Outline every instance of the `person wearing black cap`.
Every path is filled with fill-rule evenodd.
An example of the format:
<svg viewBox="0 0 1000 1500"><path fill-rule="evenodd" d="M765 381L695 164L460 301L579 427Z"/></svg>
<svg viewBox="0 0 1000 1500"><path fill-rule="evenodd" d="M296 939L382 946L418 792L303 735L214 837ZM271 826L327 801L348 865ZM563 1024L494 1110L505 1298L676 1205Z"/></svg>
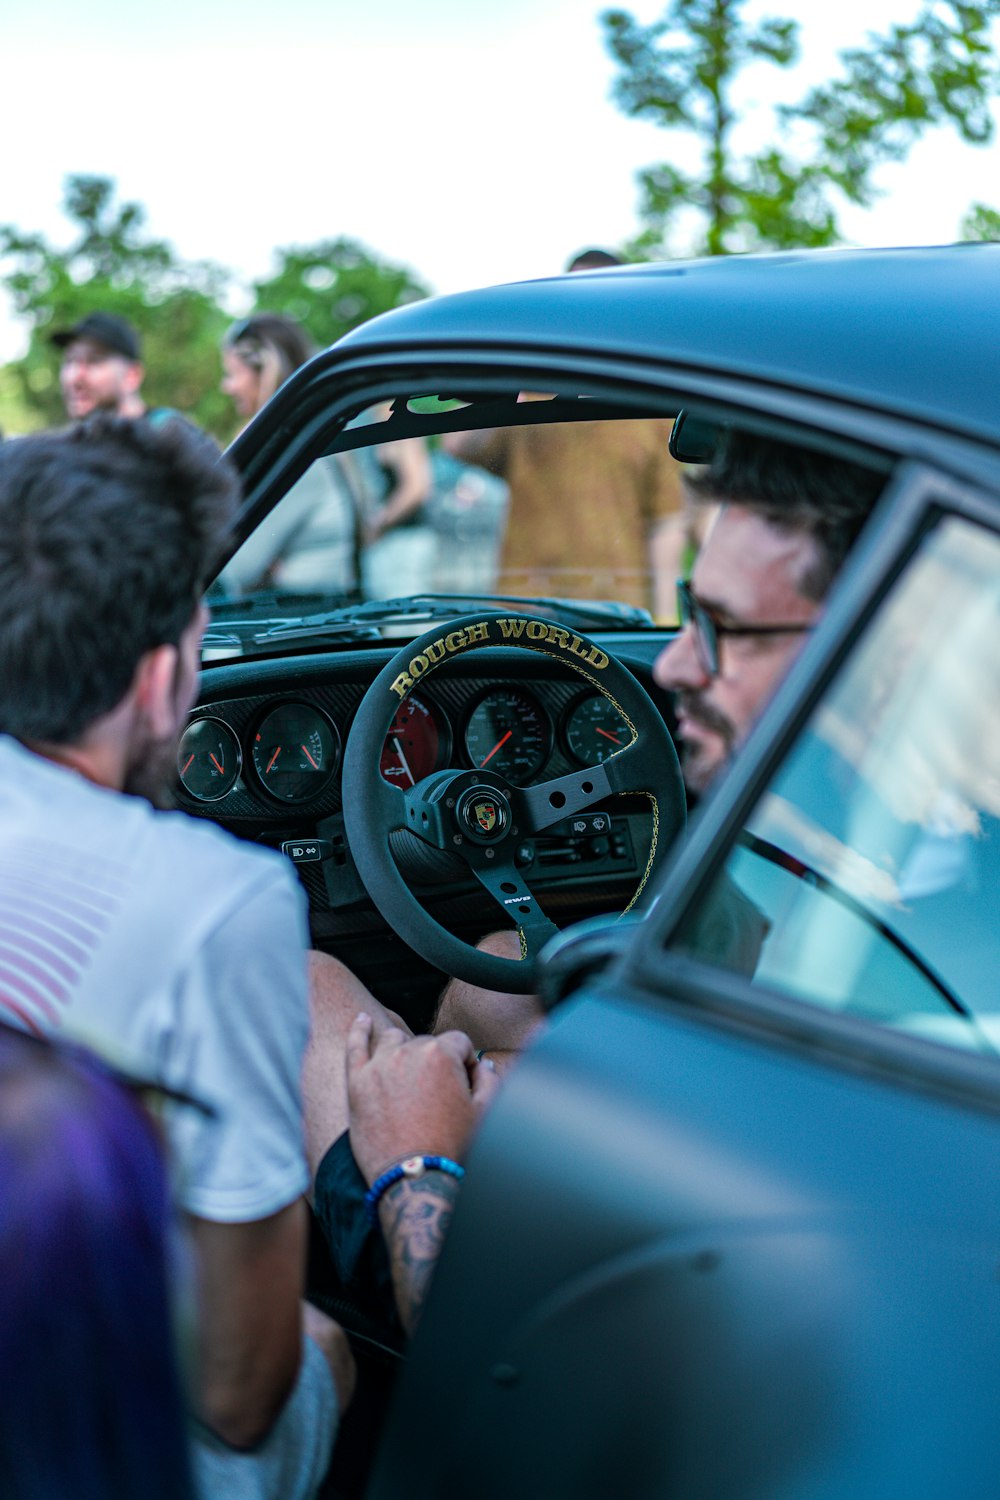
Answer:
<svg viewBox="0 0 1000 1500"><path fill-rule="evenodd" d="M50 341L63 351L60 384L67 415L73 420L83 420L99 412L133 418L148 415L141 393L144 372L138 333L126 319L110 313L95 312L85 316L71 328L54 333Z"/></svg>

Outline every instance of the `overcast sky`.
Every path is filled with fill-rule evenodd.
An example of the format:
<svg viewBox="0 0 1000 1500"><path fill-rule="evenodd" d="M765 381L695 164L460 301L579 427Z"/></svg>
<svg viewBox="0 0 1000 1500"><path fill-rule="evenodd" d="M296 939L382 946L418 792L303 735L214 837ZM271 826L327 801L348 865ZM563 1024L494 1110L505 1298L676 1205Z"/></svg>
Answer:
<svg viewBox="0 0 1000 1500"><path fill-rule="evenodd" d="M608 99L615 68L603 47L598 5L586 0L508 0L488 7L473 0L267 0L174 0L154 12L127 0L44 0L17 6L10 0L0 27L0 219L63 241L69 232L59 210L64 178L82 172L113 176L122 196L145 204L151 231L171 240L185 257L217 259L247 280L269 272L274 247L348 233L389 259L407 264L439 293L560 270L571 252L587 243L618 244L636 230L636 170L678 151L675 137L623 117ZM974 197L1000 206L1000 146L975 152L944 131L882 177L888 194L875 211L842 215L842 226L858 244L941 242L956 238L960 217ZM822 8L813 0L754 2L755 11L802 18L807 72L828 74L835 47L862 42L866 28L913 17L916 0L848 0ZM792 99L795 85L771 68L749 81L749 100L765 103L770 89ZM0 361L19 354L25 336L0 305ZM663 7L643 0L625 8L650 21Z"/></svg>

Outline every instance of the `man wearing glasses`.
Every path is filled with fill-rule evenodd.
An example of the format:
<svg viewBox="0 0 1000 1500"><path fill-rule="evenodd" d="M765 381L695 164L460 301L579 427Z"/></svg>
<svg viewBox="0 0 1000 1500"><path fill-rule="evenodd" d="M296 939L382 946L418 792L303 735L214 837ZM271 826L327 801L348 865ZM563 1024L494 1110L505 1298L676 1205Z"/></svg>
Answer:
<svg viewBox="0 0 1000 1500"><path fill-rule="evenodd" d="M822 611L825 596L878 496L882 477L854 464L751 435L725 432L706 472L689 484L697 499L722 504L698 556L691 581L681 580L677 594L682 631L659 656L653 672L660 686L675 693L685 784L692 795L702 794L730 759L760 715Z"/></svg>
<svg viewBox="0 0 1000 1500"><path fill-rule="evenodd" d="M690 582L682 581L678 595L682 630L658 658L654 670L659 685L675 693L686 786L694 797L705 791L749 733L822 610L825 597L882 489L882 476L858 465L768 439L727 430L719 440L710 465L689 484L697 499L720 507L701 549ZM323 982L313 991L315 1037L345 1032L355 1012L364 1012L347 1039L351 1139L360 1143L357 1161L370 1183L376 1157L383 1163L404 1154L431 1097L443 1116L449 1107L465 1108L468 1130L477 1112L469 1108L469 1088L460 1070L427 1083L426 1038L405 1038L392 1017L336 961L327 959ZM456 1027L501 1067L519 1050L539 1019L530 998L496 995L453 980L445 990L434 1026L438 1034ZM405 1239L407 1218L428 1225L428 1195L435 1195L433 1234L424 1236L428 1279L446 1230L458 1184L434 1172L412 1184L396 1183L387 1195L393 1224L382 1223L392 1248ZM725 941L741 941L753 962L755 912L728 912ZM322 1152L313 1152L320 1165L315 1202L322 1223L337 1221L327 1211ZM506 931L486 939L489 950L517 958L516 935ZM336 1088L325 1073L323 1096L331 1113ZM424 1196L419 1205L405 1201L419 1190ZM364 1155L369 1143L377 1140L379 1151ZM332 1163L342 1143L336 1142L327 1159ZM341 1116L349 1114L346 1099L337 1105Z"/></svg>

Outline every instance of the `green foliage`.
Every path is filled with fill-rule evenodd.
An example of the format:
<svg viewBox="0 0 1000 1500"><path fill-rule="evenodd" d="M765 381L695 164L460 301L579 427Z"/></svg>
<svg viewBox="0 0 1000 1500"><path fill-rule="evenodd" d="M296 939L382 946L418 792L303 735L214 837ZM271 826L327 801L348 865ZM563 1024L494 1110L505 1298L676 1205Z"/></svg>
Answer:
<svg viewBox="0 0 1000 1500"><path fill-rule="evenodd" d="M256 308L291 316L303 324L320 347L327 346L355 326L380 313L427 296L429 291L408 269L378 259L354 239L342 237L311 245L289 247L276 251L277 269L272 277L255 283Z"/></svg>
<svg viewBox="0 0 1000 1500"><path fill-rule="evenodd" d="M642 230L629 249L638 259L665 255L682 224L693 219L700 225L693 248L698 253L829 245L839 240L835 206L838 200L866 206L877 196L873 176L882 163L902 160L925 129L950 123L969 144L988 143L994 130L989 101L1000 85L1000 71L990 41L991 22L1000 12L1000 0L929 0L911 25L893 25L885 37L869 33L864 46L840 53L841 75L795 102L775 107L771 143L757 154L740 150L734 88L747 66L761 62L787 70L799 57L799 27L793 20L768 18L751 25L742 16L747 0L670 0L660 20L644 27L625 11L607 11L602 18L606 42L620 69L613 96L624 112L688 134L700 145L701 166L689 174L669 162L646 169L640 176Z"/></svg>
<svg viewBox="0 0 1000 1500"><path fill-rule="evenodd" d="M14 388L12 397L29 415L30 425L53 425L66 420L58 385L59 352L51 343L51 334L75 323L90 311L108 311L128 318L142 334L146 377L142 392L149 406L174 406L211 431L223 435L232 429L232 409L218 389L220 374L218 344L228 319L220 306L230 275L212 264L182 262L167 242L153 239L144 232L145 211L136 203L114 204L114 183L103 177L75 176L67 180L63 209L74 227L74 238L66 250L53 247L40 235L22 233L10 225L0 227L0 262L5 268L4 280L17 311L30 320L32 329L27 355L7 367L7 382Z"/></svg>
<svg viewBox="0 0 1000 1500"><path fill-rule="evenodd" d="M1000 212L983 204L976 203L972 205L962 222L960 233L962 239L970 241L991 241L1000 242Z"/></svg>
<svg viewBox="0 0 1000 1500"><path fill-rule="evenodd" d="M144 209L136 203L116 204L113 181L103 177L73 176L67 180L63 207L75 233L68 249L55 248L43 236L0 225L0 266L15 307L33 326L27 355L5 368L4 413L11 431L65 421L58 381L59 353L51 343L51 333L73 325L90 311L107 311L127 317L142 334L146 374L142 392L148 404L175 407L224 440L231 435L236 421L230 401L220 391L219 343L230 320L222 305L233 277L215 264L183 262L169 244L146 233ZM373 315L427 295L427 289L408 269L383 261L352 239L342 238L277 251L277 271L254 287L257 306L296 317L322 347Z"/></svg>

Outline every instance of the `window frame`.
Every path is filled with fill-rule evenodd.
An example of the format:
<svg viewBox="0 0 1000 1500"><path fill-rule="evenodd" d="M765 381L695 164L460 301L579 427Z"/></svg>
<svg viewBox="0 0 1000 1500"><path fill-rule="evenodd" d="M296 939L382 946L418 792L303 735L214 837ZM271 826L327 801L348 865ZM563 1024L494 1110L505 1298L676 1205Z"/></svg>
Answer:
<svg viewBox="0 0 1000 1500"><path fill-rule="evenodd" d="M690 823L688 836L665 874L649 912L606 979L641 1002L697 1010L699 1017L752 1034L766 1033L770 1040L911 1086L1000 1111L1000 1061L887 1027L879 1022L821 1007L668 948L679 927L722 871L748 817L849 656L856 641L908 565L924 537L946 515L968 520L1000 535L1000 496L987 486L968 483L925 460L902 459L831 595L823 617L728 771Z"/></svg>

